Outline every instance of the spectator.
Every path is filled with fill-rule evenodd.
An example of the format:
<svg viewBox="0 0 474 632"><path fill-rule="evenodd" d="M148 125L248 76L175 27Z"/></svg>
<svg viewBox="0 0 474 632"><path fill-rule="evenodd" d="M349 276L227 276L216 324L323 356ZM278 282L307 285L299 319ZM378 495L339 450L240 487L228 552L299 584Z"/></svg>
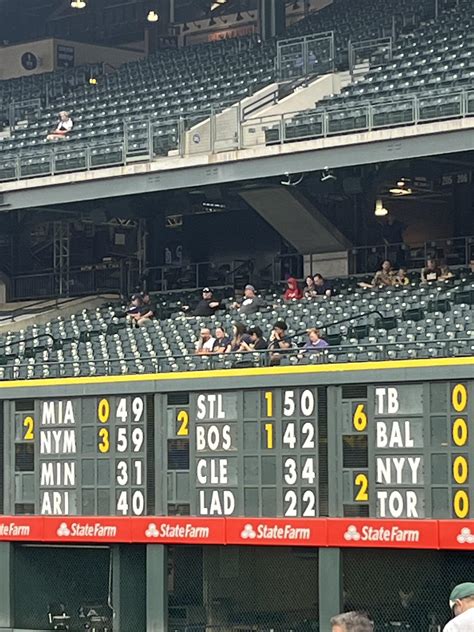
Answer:
<svg viewBox="0 0 474 632"><path fill-rule="evenodd" d="M157 311L156 305L153 302L148 292L142 293L142 303L140 307L140 313L139 317L135 323L139 326L144 325L150 322L156 317Z"/></svg>
<svg viewBox="0 0 474 632"><path fill-rule="evenodd" d="M139 294L132 295L130 304L126 311L127 319L133 327L139 327L139 321L142 317L143 305L143 297Z"/></svg>
<svg viewBox="0 0 474 632"><path fill-rule="evenodd" d="M221 327L217 327L215 330L215 338L216 342L214 348L214 353L224 353L230 348L231 342L231 338L226 334L225 330Z"/></svg>
<svg viewBox="0 0 474 632"><path fill-rule="evenodd" d="M435 258L429 258L426 263L426 266L422 269L421 276L421 283L435 282L439 280L442 274L441 270Z"/></svg>
<svg viewBox="0 0 474 632"><path fill-rule="evenodd" d="M303 292L306 299L312 299L316 297L317 295L316 289L313 277L310 275L306 276L305 285Z"/></svg>
<svg viewBox="0 0 474 632"><path fill-rule="evenodd" d="M204 355L212 353L214 349L216 343L216 339L212 336L209 328L202 328L200 332L200 337L197 343L196 348L196 353L199 355Z"/></svg>
<svg viewBox="0 0 474 632"><path fill-rule="evenodd" d="M268 345L267 340L263 337L263 333L261 327L255 326L250 328L248 333L251 340L248 342L242 341L241 348L247 351L254 351L252 350L261 351L267 349Z"/></svg>
<svg viewBox="0 0 474 632"><path fill-rule="evenodd" d="M330 282L323 278L322 274L315 274L313 278L315 287L316 294L319 298L319 296L324 296L330 298L334 293L332 285Z"/></svg>
<svg viewBox="0 0 474 632"><path fill-rule="evenodd" d="M223 306L220 301L214 298L212 289L205 287L202 291L202 297L197 304L191 314L194 316L206 317L214 315L217 311L223 308ZM190 306L184 306L183 309L186 313L190 310Z"/></svg>
<svg viewBox="0 0 474 632"><path fill-rule="evenodd" d="M440 262L440 272L441 270L440 280L447 280L453 278L454 278L454 276L446 262L444 260Z"/></svg>
<svg viewBox="0 0 474 632"><path fill-rule="evenodd" d="M297 279L294 277L289 277L287 281L288 286L286 290L283 295L283 300L288 301L294 299L299 300L303 297L302 292L298 285Z"/></svg>
<svg viewBox="0 0 474 632"><path fill-rule="evenodd" d="M246 327L243 323L237 322L233 326L233 336L230 347L227 351L235 352L240 351L243 342L248 343L250 342L250 337L247 333Z"/></svg>
<svg viewBox="0 0 474 632"><path fill-rule="evenodd" d="M237 304L234 305L239 309L240 314L250 315L258 312L262 309L268 307L264 300L256 295L256 291L254 287L250 284L245 286L244 293L244 297L240 306Z"/></svg>
<svg viewBox="0 0 474 632"><path fill-rule="evenodd" d="M388 215L386 222L383 223L382 228L382 234L384 242L388 245L399 244L404 243L403 234L406 229L408 227L400 221L396 219L393 215Z"/></svg>
<svg viewBox="0 0 474 632"><path fill-rule="evenodd" d="M394 281L396 285L406 286L410 284L410 280L407 274L407 272L406 268L401 267L395 277Z"/></svg>
<svg viewBox="0 0 474 632"><path fill-rule="evenodd" d="M392 268L390 261L386 260L381 264L381 269L376 272L373 279L371 283L367 283L363 282L359 283L359 287L365 288L384 287L388 287L393 285L395 278L395 274Z"/></svg>
<svg viewBox="0 0 474 632"><path fill-rule="evenodd" d="M59 118L56 129L46 136L48 141L61 139L66 137L71 131L73 127L73 122L70 116L69 112L61 111L59 114Z"/></svg>
<svg viewBox="0 0 474 632"><path fill-rule="evenodd" d="M270 365L276 365L281 363L281 355L287 353L291 346L291 342L286 334L287 328L287 324L283 321L278 321L274 324L268 347L272 352L270 358Z"/></svg>
<svg viewBox="0 0 474 632"><path fill-rule="evenodd" d="M316 328L312 328L308 330L308 340L303 347L303 351L306 352L319 351L329 346L327 341L320 337L320 331Z"/></svg>

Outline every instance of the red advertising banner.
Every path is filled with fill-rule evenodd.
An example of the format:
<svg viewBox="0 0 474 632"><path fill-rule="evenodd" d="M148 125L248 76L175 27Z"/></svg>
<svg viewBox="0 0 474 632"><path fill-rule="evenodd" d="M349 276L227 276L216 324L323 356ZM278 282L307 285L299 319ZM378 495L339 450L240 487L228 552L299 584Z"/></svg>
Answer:
<svg viewBox="0 0 474 632"><path fill-rule="evenodd" d="M105 542L120 543L131 542L131 525L130 518L114 517L48 517L43 518L43 540L51 542L91 542L98 543Z"/></svg>
<svg viewBox="0 0 474 632"><path fill-rule="evenodd" d="M438 549L438 522L433 520L402 520L398 521L385 519L381 520L349 519L328 519L328 533L327 546L336 547L365 547L431 549Z"/></svg>
<svg viewBox="0 0 474 632"><path fill-rule="evenodd" d="M447 520L445 521L439 521L438 525L439 529L439 548L445 549L474 550L474 521L465 521Z"/></svg>
<svg viewBox="0 0 474 632"><path fill-rule="evenodd" d="M18 541L64 543L137 543L286 546L423 549L447 549L474 550L474 521L437 520L405 520L346 518L318 518L314 519L165 517L155 516L141 517L0 516L0 541Z"/></svg>
<svg viewBox="0 0 474 632"><path fill-rule="evenodd" d="M44 538L43 521L43 517L25 516L0 516L0 541L40 541Z"/></svg>
<svg viewBox="0 0 474 632"><path fill-rule="evenodd" d="M225 519L221 518L210 519L195 517L148 517L131 519L131 533L133 542L156 543L199 544L225 544Z"/></svg>
<svg viewBox="0 0 474 632"><path fill-rule="evenodd" d="M302 519L291 520L287 519L252 518L228 518L226 522L226 544L255 545L267 545L316 546L325 546L327 539L327 519L316 519L312 520Z"/></svg>

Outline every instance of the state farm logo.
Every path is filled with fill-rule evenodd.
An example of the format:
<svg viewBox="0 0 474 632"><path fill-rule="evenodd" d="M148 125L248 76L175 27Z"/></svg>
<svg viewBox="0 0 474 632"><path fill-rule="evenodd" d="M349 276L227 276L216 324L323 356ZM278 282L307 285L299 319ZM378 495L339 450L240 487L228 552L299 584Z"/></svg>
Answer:
<svg viewBox="0 0 474 632"><path fill-rule="evenodd" d="M82 524L74 522L70 525L63 521L59 526L56 532L58 537L102 537L113 538L117 536L117 526L103 525L102 523L98 522L92 524L88 523Z"/></svg>
<svg viewBox="0 0 474 632"><path fill-rule="evenodd" d="M284 524L274 524L272 525L260 523L256 525L247 522L240 533L241 540L262 540L277 541L281 540L304 541L310 540L311 536L311 531L309 528L295 527L290 523Z"/></svg>
<svg viewBox="0 0 474 632"><path fill-rule="evenodd" d="M471 533L471 529L466 527L462 528L456 539L458 543L463 544L474 544L474 534Z"/></svg>
<svg viewBox="0 0 474 632"><path fill-rule="evenodd" d="M145 532L146 537L151 538L157 538L159 535L159 533L155 523L150 523L147 528Z"/></svg>
<svg viewBox="0 0 474 632"><path fill-rule="evenodd" d="M405 542L419 542L420 536L420 531L416 529L403 529L396 525L388 527L383 526L377 527L366 525L361 525L360 530L354 525L349 525L343 537L348 542L380 542L384 543Z"/></svg>
<svg viewBox="0 0 474 632"><path fill-rule="evenodd" d="M146 538L163 539L202 540L206 540L210 538L210 528L206 526L197 526L191 523L181 524L171 524L165 522L157 524L153 523L149 523L145 531Z"/></svg>
<svg viewBox="0 0 474 632"><path fill-rule="evenodd" d="M14 537L25 537L30 535L30 525L20 525L13 522L8 523L0 523L0 536L7 537L9 536Z"/></svg>
<svg viewBox="0 0 474 632"><path fill-rule="evenodd" d="M67 537L71 535L71 532L67 524L68 523L62 522L58 528L57 531L57 535L60 537Z"/></svg>
<svg viewBox="0 0 474 632"><path fill-rule="evenodd" d="M241 539L255 539L257 535L252 525L250 524L246 524L243 529L240 535Z"/></svg>
<svg viewBox="0 0 474 632"><path fill-rule="evenodd" d="M347 529L347 530L344 534L344 539L347 541L357 541L361 539L361 535L358 531L356 526L354 525L350 525Z"/></svg>

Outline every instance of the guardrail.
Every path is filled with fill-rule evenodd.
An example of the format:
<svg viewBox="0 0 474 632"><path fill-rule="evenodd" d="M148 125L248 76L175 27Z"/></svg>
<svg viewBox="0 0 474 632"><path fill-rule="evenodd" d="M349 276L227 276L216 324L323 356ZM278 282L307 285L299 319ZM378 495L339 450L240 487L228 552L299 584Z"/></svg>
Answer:
<svg viewBox="0 0 474 632"><path fill-rule="evenodd" d="M193 146L193 153L210 153L268 145L335 136L358 132L364 132L474 116L474 90L464 90L452 93L441 91L398 98L386 98L373 101L363 101L351 107L316 109L244 119L239 107L234 104L235 113L240 113L235 132L230 135L226 125L217 125L217 118L223 111L232 109L227 104L217 110L198 111L160 122L144 119L125 121L120 137L116 140L102 141L98 135L95 145L75 146L74 142L60 141L52 148L44 151L2 158L0 169L0 181L7 181L122 165L138 161L149 161L172 152L177 156L185 156L186 140L193 127L206 120L210 119L210 134L204 143L200 137Z"/></svg>
<svg viewBox="0 0 474 632"><path fill-rule="evenodd" d="M366 343L334 346L318 351L306 352L300 347L293 347L276 353L270 349L260 351L234 352L219 354L198 355L192 350L187 354L168 356L142 356L137 360L136 356L125 356L113 359L77 360L69 360L50 362L41 360L36 365L33 357L28 361L16 361L13 356L0 356L0 380L23 379L39 379L45 377L104 376L113 375L182 372L201 370L228 369L263 367L301 365L328 365L340 363L353 363L385 361L389 360L422 359L437 357L472 357L473 340L467 337L454 339L424 340L400 343ZM278 363L273 359L276 354L279 359ZM465 351L460 350L461 344L465 346ZM147 370L146 363L153 368ZM42 346L38 353L44 351ZM12 364L7 363L11 357Z"/></svg>

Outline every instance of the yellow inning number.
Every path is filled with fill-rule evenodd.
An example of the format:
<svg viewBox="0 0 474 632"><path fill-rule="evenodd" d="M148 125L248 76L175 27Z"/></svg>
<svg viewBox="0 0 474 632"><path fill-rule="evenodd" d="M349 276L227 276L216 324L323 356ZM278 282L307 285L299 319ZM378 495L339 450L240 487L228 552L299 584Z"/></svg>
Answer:
<svg viewBox="0 0 474 632"><path fill-rule="evenodd" d="M465 490L458 490L454 497L453 503L454 513L457 518L463 519L467 517L469 513L469 496Z"/></svg>
<svg viewBox="0 0 474 632"><path fill-rule="evenodd" d="M271 423L267 423L265 424L266 438L267 448L269 449L273 449L273 424Z"/></svg>
<svg viewBox="0 0 474 632"><path fill-rule="evenodd" d="M356 431L362 432L366 429L367 425L367 416L364 409L364 404L358 404L353 416L353 426Z"/></svg>
<svg viewBox="0 0 474 632"><path fill-rule="evenodd" d="M452 406L456 412L461 412L465 410L467 406L468 396L466 387L462 384L458 384L453 387L452 393Z"/></svg>
<svg viewBox="0 0 474 632"><path fill-rule="evenodd" d="M180 425L179 426L177 432L177 436L189 436L189 416L188 411L182 410L177 413L177 420Z"/></svg>
<svg viewBox="0 0 474 632"><path fill-rule="evenodd" d="M27 416L23 421L23 425L25 428L25 432L23 438L24 440L29 441L34 440L34 421L32 417L31 416Z"/></svg>
<svg viewBox="0 0 474 632"><path fill-rule="evenodd" d="M100 400L98 407L98 418L101 423L107 423L109 419L110 415L110 405L108 400L104 398Z"/></svg>
<svg viewBox="0 0 474 632"><path fill-rule="evenodd" d="M453 462L453 477L455 482L460 485L465 484L468 478L469 472L467 459L463 456L457 456Z"/></svg>
<svg viewBox="0 0 474 632"><path fill-rule="evenodd" d="M110 448L109 437L109 432L107 428L101 428L99 431L98 435L101 440L98 444L98 448L101 453L108 453Z"/></svg>
<svg viewBox="0 0 474 632"><path fill-rule="evenodd" d="M468 428L466 420L462 418L457 418L454 422L452 428L452 435L453 441L455 445L461 447L467 444L468 438Z"/></svg>
<svg viewBox="0 0 474 632"><path fill-rule="evenodd" d="M273 417L273 392L269 391L267 391L266 393L265 391L266 409L267 409L266 416L269 417Z"/></svg>
<svg viewBox="0 0 474 632"><path fill-rule="evenodd" d="M369 500L368 491L368 477L364 474L358 474L355 479L355 484L359 489L355 497L355 502L366 502Z"/></svg>

